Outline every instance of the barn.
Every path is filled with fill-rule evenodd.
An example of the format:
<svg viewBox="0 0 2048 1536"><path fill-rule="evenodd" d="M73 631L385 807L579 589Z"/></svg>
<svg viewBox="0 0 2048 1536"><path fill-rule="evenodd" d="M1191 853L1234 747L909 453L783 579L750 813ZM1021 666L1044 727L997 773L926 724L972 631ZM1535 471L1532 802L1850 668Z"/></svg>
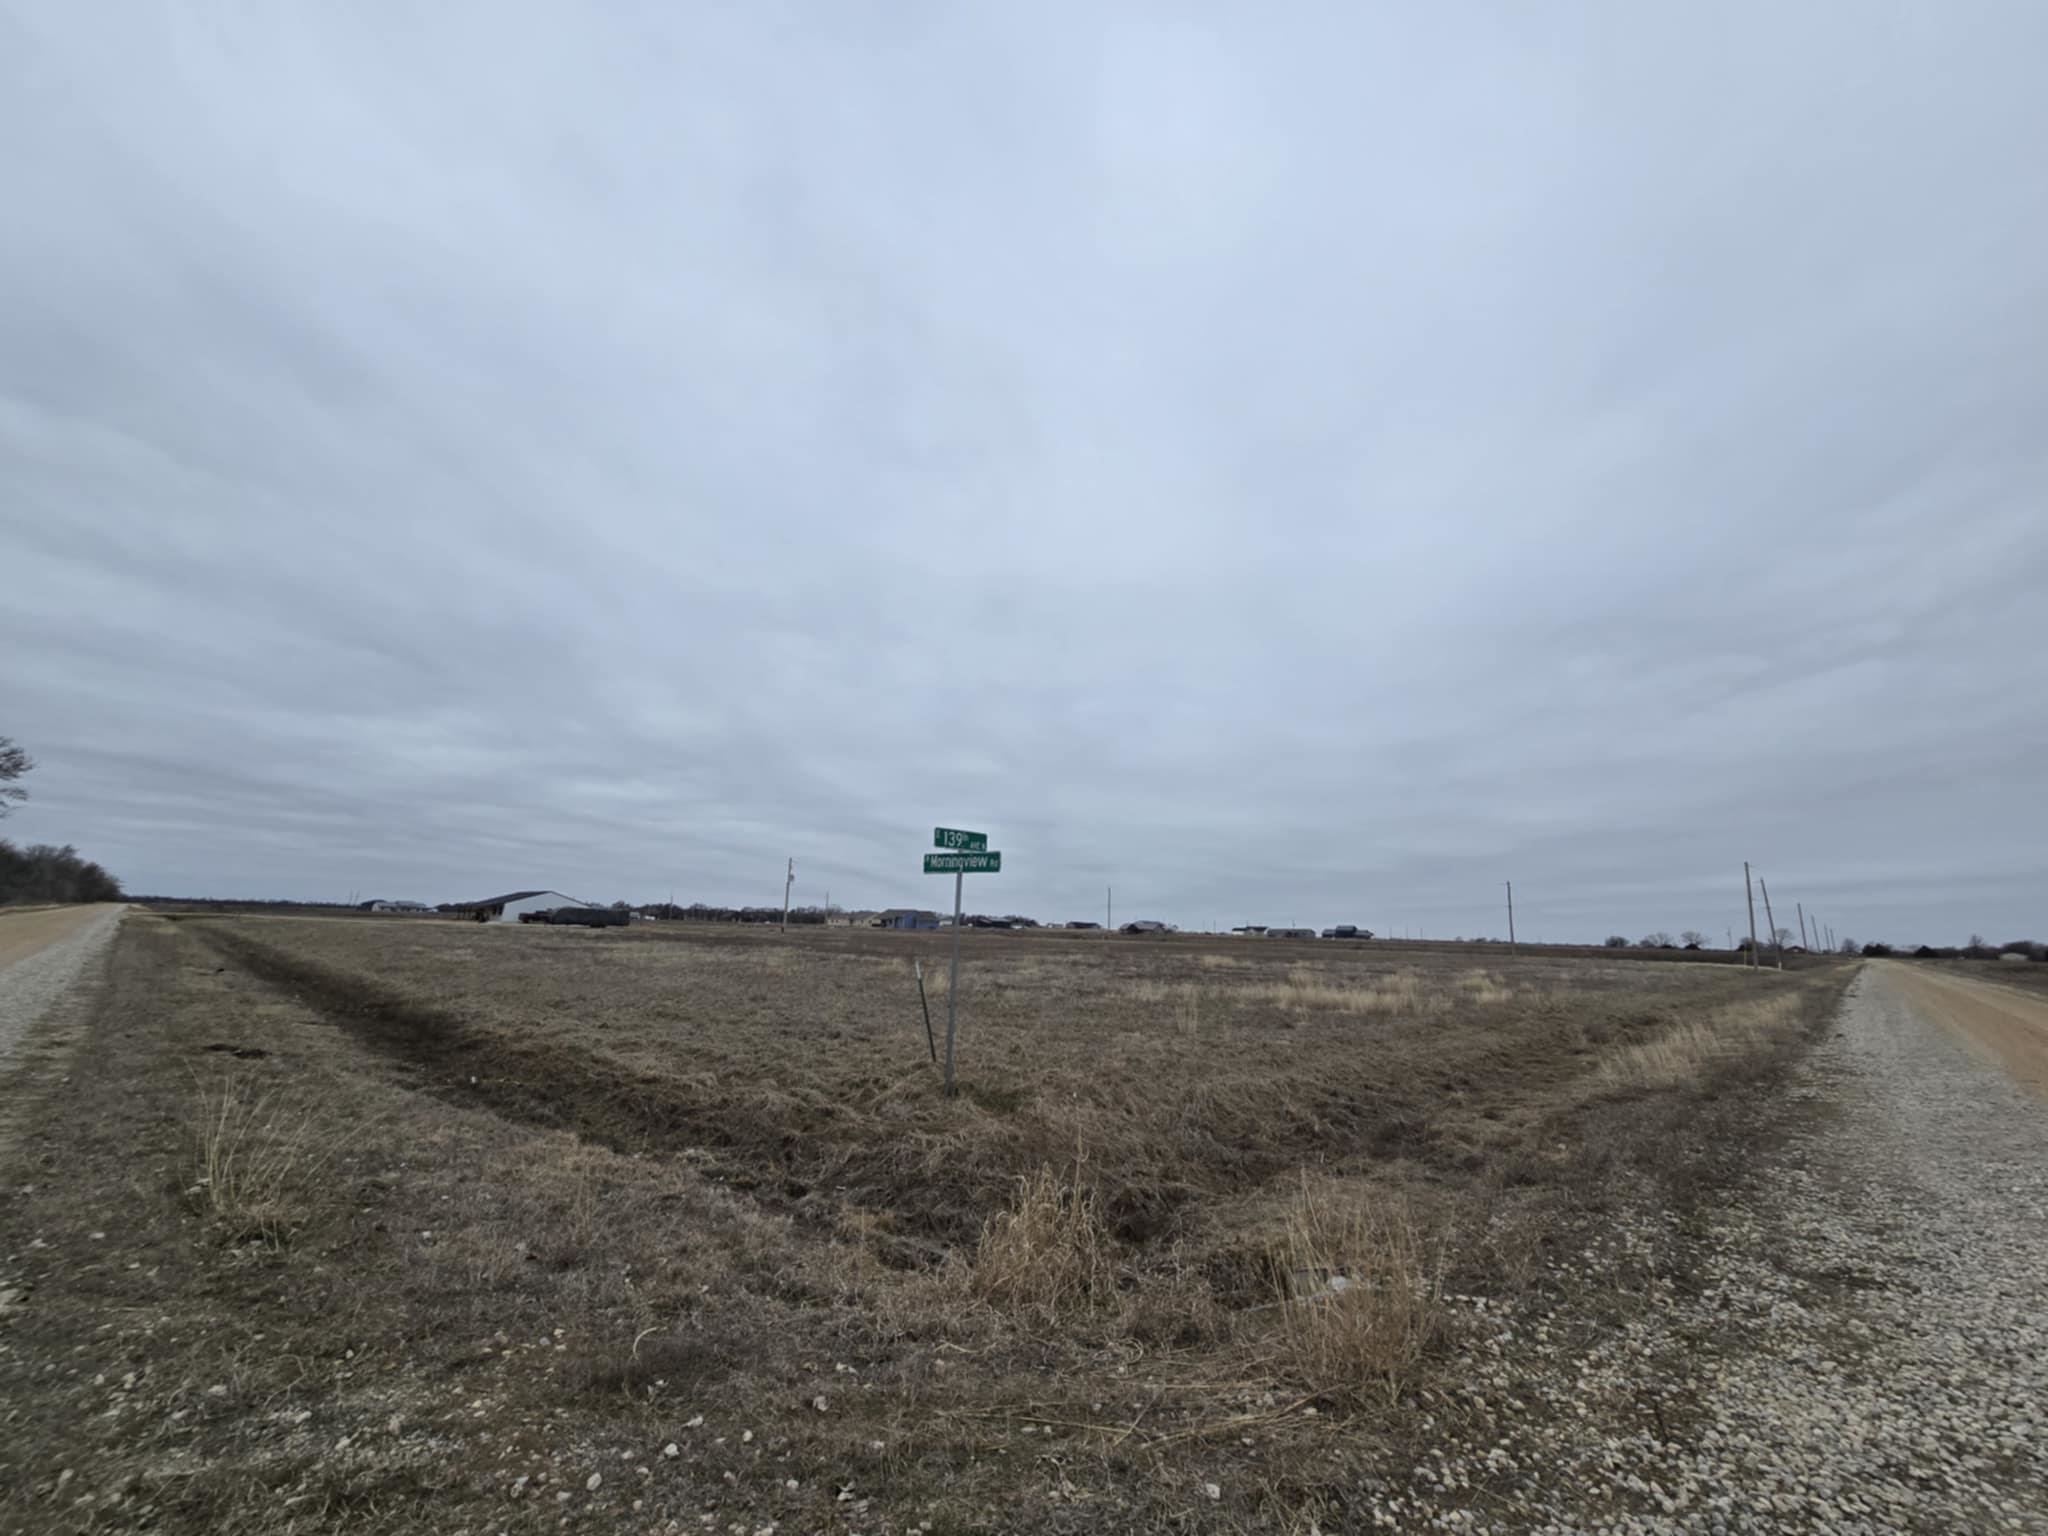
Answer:
<svg viewBox="0 0 2048 1536"><path fill-rule="evenodd" d="M909 931L936 931L940 925L938 916L934 911L914 909L889 909L878 914L872 922L873 927Z"/></svg>
<svg viewBox="0 0 2048 1536"><path fill-rule="evenodd" d="M561 907L590 907L596 904L576 899L551 890L528 890L514 892L477 901L453 904L452 911L479 921L518 922L523 914L552 910Z"/></svg>

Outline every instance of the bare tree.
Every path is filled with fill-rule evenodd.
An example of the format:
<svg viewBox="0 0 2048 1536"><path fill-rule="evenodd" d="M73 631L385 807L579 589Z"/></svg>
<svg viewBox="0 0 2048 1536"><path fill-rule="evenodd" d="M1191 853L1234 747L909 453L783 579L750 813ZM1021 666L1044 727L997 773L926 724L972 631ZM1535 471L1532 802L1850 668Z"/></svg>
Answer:
<svg viewBox="0 0 2048 1536"><path fill-rule="evenodd" d="M1645 949L1667 949L1676 947L1670 935L1666 932L1658 931L1645 936L1638 942L1638 947Z"/></svg>
<svg viewBox="0 0 2048 1536"><path fill-rule="evenodd" d="M0 818L5 818L12 806L29 798L28 791L14 782L35 767L33 759L11 738L0 735Z"/></svg>
<svg viewBox="0 0 2048 1536"><path fill-rule="evenodd" d="M1783 949L1789 946L1793 937L1793 930L1787 927L1781 926L1775 930L1774 936L1776 948Z"/></svg>
<svg viewBox="0 0 2048 1536"><path fill-rule="evenodd" d="M1680 936L1683 946L1690 948L1706 948L1708 943L1708 937L1705 933L1695 930L1685 930Z"/></svg>

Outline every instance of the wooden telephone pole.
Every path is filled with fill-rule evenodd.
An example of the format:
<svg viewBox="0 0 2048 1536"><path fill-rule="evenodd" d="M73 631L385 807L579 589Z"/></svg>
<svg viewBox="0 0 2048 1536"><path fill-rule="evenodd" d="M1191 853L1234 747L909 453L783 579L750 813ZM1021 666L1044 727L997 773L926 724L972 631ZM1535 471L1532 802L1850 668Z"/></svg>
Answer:
<svg viewBox="0 0 2048 1536"><path fill-rule="evenodd" d="M1754 919L1755 898L1749 862L1744 860L1745 885L1751 946L1749 954L1749 962L1752 968L1758 968L1757 936Z"/></svg>
<svg viewBox="0 0 2048 1536"><path fill-rule="evenodd" d="M1516 953L1516 943L1512 889L1512 881L1504 881L1507 894L1507 911L1509 934L1510 954L1513 958Z"/></svg>
<svg viewBox="0 0 2048 1536"><path fill-rule="evenodd" d="M1762 892L1766 908L1767 921L1773 940L1773 949L1778 969L1783 970L1782 946L1779 942L1766 881L1759 877L1758 882Z"/></svg>

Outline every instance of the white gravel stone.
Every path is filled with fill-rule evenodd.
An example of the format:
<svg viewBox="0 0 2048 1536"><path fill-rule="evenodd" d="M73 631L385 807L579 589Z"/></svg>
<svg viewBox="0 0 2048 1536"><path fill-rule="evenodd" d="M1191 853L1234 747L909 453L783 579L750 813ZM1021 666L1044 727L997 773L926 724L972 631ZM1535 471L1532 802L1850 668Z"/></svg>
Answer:
<svg viewBox="0 0 2048 1536"><path fill-rule="evenodd" d="M1675 1214L1650 1211L1625 1220L1555 1279L1592 1288L1605 1276L1659 1271L1635 1260L1675 1248L1692 1258L1684 1286L1660 1280L1642 1313L1571 1351L1520 1321L1472 1434L1448 1447L1439 1479L1412 1479L1399 1502L1401 1528L1476 1522L1497 1531L1645 1533L1944 1532L2011 1531L2048 1536L2048 1450L2038 1429L2048 1380L2048 1107L1912 1009L1883 967L1869 967L1853 985L1835 1027L1796 1074L1790 1090L1810 1117L1740 1194L1703 1211L1704 1225L1680 1245ZM1507 1382L1542 1410L1529 1418L1506 1413ZM1458 1492L1468 1477L1486 1479L1486 1502L1468 1507ZM1509 1480L1496 1450L1526 1472ZM1613 1435L1588 1434L1588 1423L1613 1424Z"/></svg>
<svg viewBox="0 0 2048 1536"><path fill-rule="evenodd" d="M68 936L30 954L0 970L0 1068L4 1066L29 1028L72 988L88 965L104 951L117 929L126 907L110 907Z"/></svg>

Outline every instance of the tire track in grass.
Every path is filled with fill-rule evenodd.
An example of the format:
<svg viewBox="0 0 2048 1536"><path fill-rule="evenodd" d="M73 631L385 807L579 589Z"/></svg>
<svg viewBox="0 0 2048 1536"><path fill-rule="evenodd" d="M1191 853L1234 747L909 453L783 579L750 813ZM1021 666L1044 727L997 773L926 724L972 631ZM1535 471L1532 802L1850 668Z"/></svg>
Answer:
<svg viewBox="0 0 2048 1536"><path fill-rule="evenodd" d="M675 1080L627 1068L595 1052L535 1041L516 1042L474 1026L452 1010L413 1001L370 980L309 961L201 919L181 919L216 954L414 1073L423 1092L533 1127L570 1131L617 1152L677 1152L689 1147L736 1148L742 1141L696 1104L679 1097Z"/></svg>

